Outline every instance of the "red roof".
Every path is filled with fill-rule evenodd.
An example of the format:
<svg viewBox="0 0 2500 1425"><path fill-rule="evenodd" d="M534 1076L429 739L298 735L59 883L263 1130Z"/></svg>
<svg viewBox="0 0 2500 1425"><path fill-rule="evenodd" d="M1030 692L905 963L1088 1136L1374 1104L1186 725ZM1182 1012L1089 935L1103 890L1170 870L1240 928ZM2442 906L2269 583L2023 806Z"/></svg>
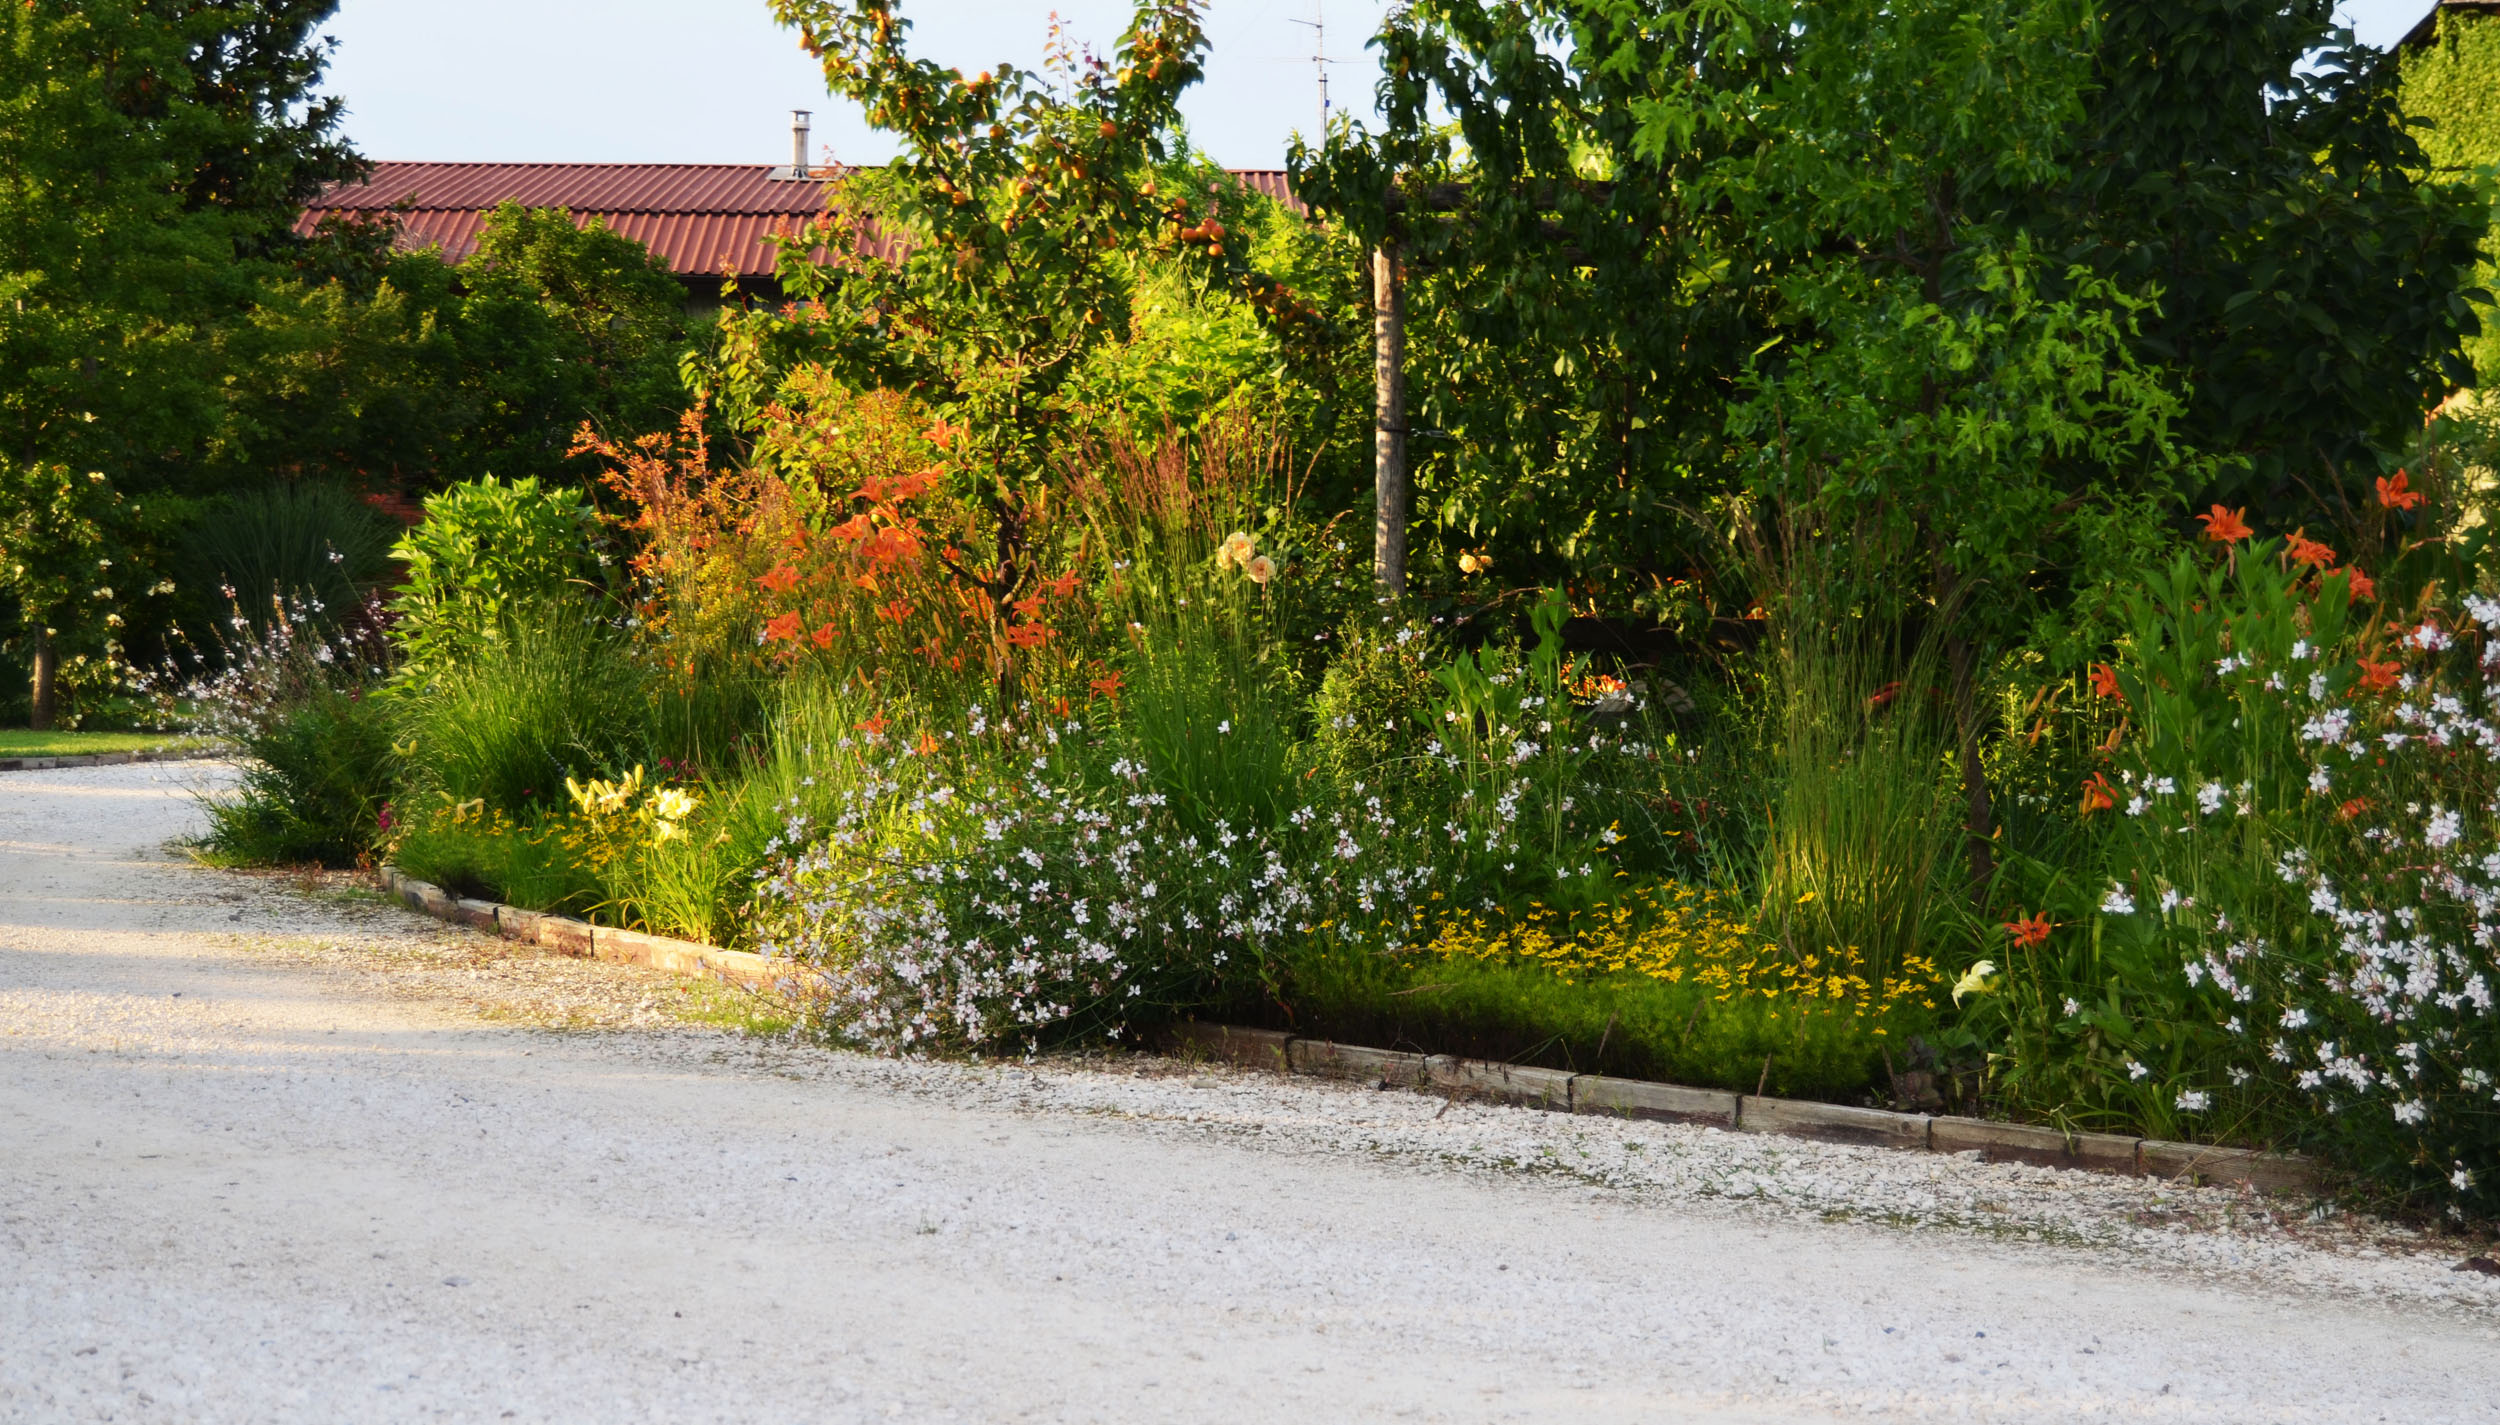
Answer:
<svg viewBox="0 0 2500 1425"><path fill-rule="evenodd" d="M721 274L725 265L742 278L773 276L773 248L764 240L773 233L795 234L824 210L826 181L774 178L783 169L751 164L610 164L377 162L365 183L335 185L313 200L295 226L308 234L325 215L398 209L403 248L438 246L455 263L472 255L485 214L505 200L531 207L565 207L580 221L599 216L612 230L639 240L683 278ZM1235 170L1246 187L1295 206L1283 170Z"/></svg>

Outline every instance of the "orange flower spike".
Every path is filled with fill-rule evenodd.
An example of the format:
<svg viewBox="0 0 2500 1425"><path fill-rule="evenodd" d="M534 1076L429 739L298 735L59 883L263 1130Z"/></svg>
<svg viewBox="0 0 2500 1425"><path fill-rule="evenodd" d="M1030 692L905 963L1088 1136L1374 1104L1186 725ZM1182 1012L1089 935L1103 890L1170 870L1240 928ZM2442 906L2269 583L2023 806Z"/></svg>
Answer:
<svg viewBox="0 0 2500 1425"><path fill-rule="evenodd" d="M2091 670L2091 680L2095 696L2123 702L2123 695L2118 678L2111 664L2094 664Z"/></svg>
<svg viewBox="0 0 2500 1425"><path fill-rule="evenodd" d="M2364 658L2357 661L2362 674L2358 684L2363 689L2373 691L2390 691L2399 687L2400 665L2393 661L2377 662Z"/></svg>
<svg viewBox="0 0 2500 1425"><path fill-rule="evenodd" d="M765 624L764 632L767 640L784 641L795 640L800 637L802 630L802 620L797 612L787 612L773 618Z"/></svg>
<svg viewBox="0 0 2500 1425"><path fill-rule="evenodd" d="M2055 928L2042 911L2030 917L2004 923L2002 928L2007 931L2012 942L2018 948L2030 948L2045 942Z"/></svg>
<svg viewBox="0 0 2500 1425"><path fill-rule="evenodd" d="M932 755L940 751L940 745L933 735L925 730L920 733L914 749L922 756Z"/></svg>
<svg viewBox="0 0 2500 1425"><path fill-rule="evenodd" d="M2253 531L2244 520L2245 508L2229 509L2217 503L2211 507L2211 513L2195 516L2205 527L2204 537L2210 541L2229 545L2251 538Z"/></svg>
<svg viewBox="0 0 2500 1425"><path fill-rule="evenodd" d="M2411 510L2427 501L2427 493L2409 488L2409 473L2401 469L2392 480L2381 476L2375 482L2377 499L2382 508L2397 510Z"/></svg>
<svg viewBox="0 0 2500 1425"><path fill-rule="evenodd" d="M2304 532L2296 531L2287 542L2286 555L2294 564L2325 570L2332 567L2336 561L2335 551L2322 543L2306 538Z"/></svg>
<svg viewBox="0 0 2500 1425"><path fill-rule="evenodd" d="M2100 810L2112 808L2117 804L2116 788L2107 781L2105 774L2096 773L2082 788L2081 814L2088 815Z"/></svg>
<svg viewBox="0 0 2500 1425"><path fill-rule="evenodd" d="M796 588L801 579L797 570L792 565L780 564L754 581L769 592L779 595L786 595Z"/></svg>

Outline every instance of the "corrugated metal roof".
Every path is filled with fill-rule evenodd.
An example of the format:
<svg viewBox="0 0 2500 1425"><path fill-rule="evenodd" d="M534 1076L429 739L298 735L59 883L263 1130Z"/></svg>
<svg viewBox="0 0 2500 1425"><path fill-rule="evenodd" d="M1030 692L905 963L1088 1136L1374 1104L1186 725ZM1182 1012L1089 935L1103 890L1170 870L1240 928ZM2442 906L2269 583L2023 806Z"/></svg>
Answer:
<svg viewBox="0 0 2500 1425"><path fill-rule="evenodd" d="M823 209L825 182L774 179L768 165L690 164L606 164L377 162L367 183L335 185L313 202L316 209L384 209L405 200L417 209L489 209L508 199L529 207L564 207L578 212L672 214L815 214Z"/></svg>
<svg viewBox="0 0 2500 1425"><path fill-rule="evenodd" d="M823 211L827 182L773 178L776 169L765 165L448 163L378 162L367 183L335 185L313 200L295 226L307 235L330 213L378 213L396 208L403 248L441 247L447 260L460 262L472 255L486 212L506 200L537 208L564 207L580 222L598 216L611 229L643 243L686 279L720 275L725 264L738 276L751 279L773 275L772 233L795 234ZM1299 210L1283 170L1234 170L1242 184ZM870 238L862 248L872 256L892 256L884 238Z"/></svg>

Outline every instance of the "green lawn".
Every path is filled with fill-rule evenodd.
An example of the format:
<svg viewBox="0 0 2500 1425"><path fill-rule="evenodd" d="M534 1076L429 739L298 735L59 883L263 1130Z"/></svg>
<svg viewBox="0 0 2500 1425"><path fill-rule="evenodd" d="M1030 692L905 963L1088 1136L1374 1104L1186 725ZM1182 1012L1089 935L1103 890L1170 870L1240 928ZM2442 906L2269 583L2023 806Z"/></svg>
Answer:
<svg viewBox="0 0 2500 1425"><path fill-rule="evenodd" d="M0 728L0 758L75 756L128 752L180 750L205 746L204 739L164 732L129 732L35 731Z"/></svg>

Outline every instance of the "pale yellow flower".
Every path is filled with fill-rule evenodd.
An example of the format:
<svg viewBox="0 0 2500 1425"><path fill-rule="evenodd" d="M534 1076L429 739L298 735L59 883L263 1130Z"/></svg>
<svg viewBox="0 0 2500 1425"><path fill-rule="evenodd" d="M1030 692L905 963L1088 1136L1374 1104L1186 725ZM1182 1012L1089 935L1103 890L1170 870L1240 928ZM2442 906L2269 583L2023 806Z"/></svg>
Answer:
<svg viewBox="0 0 2500 1425"><path fill-rule="evenodd" d="M1254 552L1254 541L1247 532L1235 531L1227 536L1220 547L1217 559L1220 568L1237 564L1246 566Z"/></svg>
<svg viewBox="0 0 2500 1425"><path fill-rule="evenodd" d="M1972 966L1951 989L1951 997L1957 1006L1967 993L1987 993L1993 990L1993 977L1997 970L1992 961L1983 959Z"/></svg>
<svg viewBox="0 0 2500 1425"><path fill-rule="evenodd" d="M1244 566L1246 573L1253 582L1262 585L1267 583L1275 576L1276 568L1274 561L1265 555L1257 555L1250 558Z"/></svg>

